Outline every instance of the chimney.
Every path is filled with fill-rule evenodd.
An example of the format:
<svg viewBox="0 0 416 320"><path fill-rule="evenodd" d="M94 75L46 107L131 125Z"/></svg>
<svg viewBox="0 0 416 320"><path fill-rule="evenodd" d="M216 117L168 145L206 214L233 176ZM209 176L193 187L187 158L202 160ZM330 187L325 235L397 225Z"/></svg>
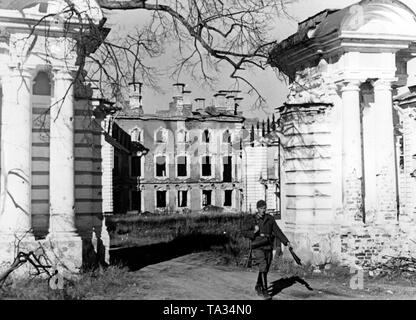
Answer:
<svg viewBox="0 0 416 320"><path fill-rule="evenodd" d="M226 103L227 111L233 112L234 108L234 100L235 96L230 94L226 96Z"/></svg>
<svg viewBox="0 0 416 320"><path fill-rule="evenodd" d="M140 82L133 82L129 83L129 106L131 111L138 112L138 113L143 114L142 101L142 83Z"/></svg>
<svg viewBox="0 0 416 320"><path fill-rule="evenodd" d="M241 101L244 99L240 97L235 97L234 100L234 115L238 115L239 113L239 108L241 104Z"/></svg>
<svg viewBox="0 0 416 320"><path fill-rule="evenodd" d="M205 109L205 99L203 98L197 98L193 101L195 101L196 109L196 111Z"/></svg>
<svg viewBox="0 0 416 320"><path fill-rule="evenodd" d="M225 100L226 94L223 92L219 91L218 93L214 94L215 107L220 108L225 107L226 105L226 98Z"/></svg>
<svg viewBox="0 0 416 320"><path fill-rule="evenodd" d="M176 105L176 111L179 115L183 115L184 109L184 104L182 99L178 99L180 100L177 100Z"/></svg>
<svg viewBox="0 0 416 320"><path fill-rule="evenodd" d="M183 90L183 104L185 105L189 105L191 104L191 100L190 96L192 92L193 91L187 90Z"/></svg>
<svg viewBox="0 0 416 320"><path fill-rule="evenodd" d="M180 99L183 99L183 95L185 84L183 83L176 83L174 84L173 85L174 89L173 90L173 98L175 102Z"/></svg>

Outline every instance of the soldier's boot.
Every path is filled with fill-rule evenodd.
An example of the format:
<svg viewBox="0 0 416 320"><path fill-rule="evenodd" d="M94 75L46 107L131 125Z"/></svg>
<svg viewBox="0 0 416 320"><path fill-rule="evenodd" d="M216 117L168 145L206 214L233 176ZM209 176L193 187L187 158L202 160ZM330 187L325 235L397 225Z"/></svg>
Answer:
<svg viewBox="0 0 416 320"><path fill-rule="evenodd" d="M258 277L257 282L255 288L256 293L261 296L263 296L263 289L262 276L260 272L258 275Z"/></svg>
<svg viewBox="0 0 416 320"><path fill-rule="evenodd" d="M266 299L270 299L273 297L268 293L267 276L267 272L262 272L261 274L263 286L262 296Z"/></svg>

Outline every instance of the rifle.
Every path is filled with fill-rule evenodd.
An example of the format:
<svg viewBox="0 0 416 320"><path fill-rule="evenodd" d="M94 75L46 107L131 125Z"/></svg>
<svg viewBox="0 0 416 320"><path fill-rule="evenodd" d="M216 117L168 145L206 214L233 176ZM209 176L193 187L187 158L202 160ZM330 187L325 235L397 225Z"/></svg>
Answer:
<svg viewBox="0 0 416 320"><path fill-rule="evenodd" d="M251 242L250 240L249 247L249 253L246 261L244 265L245 268L251 268L252 264L252 247Z"/></svg>
<svg viewBox="0 0 416 320"><path fill-rule="evenodd" d="M294 252L292 247L289 247L289 250L296 263L299 265L302 265L301 260L295 253L296 252Z"/></svg>

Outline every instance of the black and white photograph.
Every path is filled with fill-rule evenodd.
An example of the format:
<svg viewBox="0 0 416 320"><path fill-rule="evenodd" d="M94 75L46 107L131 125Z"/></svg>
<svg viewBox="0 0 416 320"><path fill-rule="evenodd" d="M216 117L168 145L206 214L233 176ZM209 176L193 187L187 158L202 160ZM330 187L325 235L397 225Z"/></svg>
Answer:
<svg viewBox="0 0 416 320"><path fill-rule="evenodd" d="M360 300L416 300L416 0L0 0L0 300L104 300L156 302L151 311L157 319L226 317L255 319L260 306L274 310L287 301Z"/></svg>

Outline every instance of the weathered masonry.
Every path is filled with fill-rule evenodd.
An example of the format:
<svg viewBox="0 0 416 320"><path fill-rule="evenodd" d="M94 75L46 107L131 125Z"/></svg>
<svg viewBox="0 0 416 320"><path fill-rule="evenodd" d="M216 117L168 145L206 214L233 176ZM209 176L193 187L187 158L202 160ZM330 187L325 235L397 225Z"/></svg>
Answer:
<svg viewBox="0 0 416 320"><path fill-rule="evenodd" d="M414 198L409 192L414 189L415 180L410 175L416 168L414 161L414 124L412 119L403 120L403 126L411 127L401 133L407 147L402 149L395 124L399 124L393 105L393 94L407 86L407 64L416 52L416 16L414 11L400 1L388 0L364 0L355 5L339 10L325 10L299 24L298 32L276 46L270 54L270 63L285 73L291 81L290 92L286 103L278 109L281 117L279 129L283 132L281 166L282 217L285 229L303 257L317 264L322 264L338 261L344 264L357 263L362 264L375 262L386 254L408 254L415 251L416 217ZM405 170L400 170L400 149L405 162Z"/></svg>
<svg viewBox="0 0 416 320"><path fill-rule="evenodd" d="M105 116L105 106L97 100L93 101L91 89L77 76L78 66L77 46L88 38L88 24L99 25L103 17L100 8L93 2L74 1L77 10L83 12L81 20L75 19L69 20L67 14L56 14L68 7L65 1L8 1L0 3L0 66L1 88L1 138L0 261L1 268L14 260L15 251L43 250L54 267L66 272L76 272L84 262L99 252L104 253L103 241L108 242L102 233L101 164L101 129L99 116ZM89 47L87 54L93 52L99 43ZM78 35L81 27L86 38L80 39ZM93 250L93 242L98 243L98 249ZM38 22L44 17L43 23Z"/></svg>

